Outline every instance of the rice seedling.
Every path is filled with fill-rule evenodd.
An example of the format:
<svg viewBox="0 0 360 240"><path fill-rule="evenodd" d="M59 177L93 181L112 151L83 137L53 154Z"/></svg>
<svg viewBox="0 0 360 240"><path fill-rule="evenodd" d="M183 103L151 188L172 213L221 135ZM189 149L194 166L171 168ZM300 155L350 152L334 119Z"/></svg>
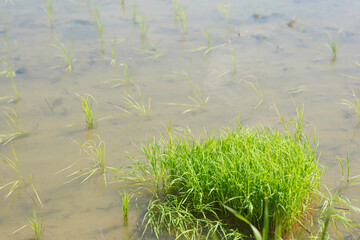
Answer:
<svg viewBox="0 0 360 240"><path fill-rule="evenodd" d="M142 38L146 38L147 36L148 29L149 25L148 23L145 23L145 17L143 16L138 16L137 19L138 20L140 29L141 35Z"/></svg>
<svg viewBox="0 0 360 240"><path fill-rule="evenodd" d="M162 50L157 46L151 42L147 40L146 42L149 44L149 48L136 48L138 54L145 54L150 56L150 58L157 59L165 55L164 51Z"/></svg>
<svg viewBox="0 0 360 240"><path fill-rule="evenodd" d="M203 30L203 32L205 36L207 45L207 49L205 53L206 54L211 51L211 38L210 34L208 30Z"/></svg>
<svg viewBox="0 0 360 240"><path fill-rule="evenodd" d="M34 186L31 181L32 181L32 175L30 175L30 178L28 182L25 178L24 178L22 174L17 156L14 147L12 146L13 153L15 160L16 161L14 161L10 159L5 156L1 157L4 159L2 159L5 164L9 166L16 175L15 179L17 179L0 186L0 190L5 188L10 187L10 190L4 196L4 200L5 200L14 195L13 202L15 202L17 196L20 195L21 191L26 188L31 187L32 190L37 199L37 200L41 206L43 206L42 202ZM32 199L32 200L35 205L35 201L33 197L34 196L29 195Z"/></svg>
<svg viewBox="0 0 360 240"><path fill-rule="evenodd" d="M333 35L333 36L328 33L329 41L329 43L326 43L326 45L330 50L332 54L332 60L330 61L334 62L336 61L338 53L339 42L339 38L342 30L340 29L337 34L338 35Z"/></svg>
<svg viewBox="0 0 360 240"><path fill-rule="evenodd" d="M4 64L5 68L4 70L0 72L0 76L2 75L6 75L6 77L10 79L12 84L15 95L15 100L18 100L19 98L19 96L17 88L14 81L15 73L9 65L4 59L0 58L0 61ZM12 98L10 97L6 97L3 99Z"/></svg>
<svg viewBox="0 0 360 240"><path fill-rule="evenodd" d="M245 77L244 82L248 84L255 90L259 97L259 101L257 105L253 108L256 109L263 103L264 99L262 91L259 85L259 83L256 77L252 76L253 75L249 75ZM248 78L254 81L255 83L255 84L250 81L245 80L245 79L249 79Z"/></svg>
<svg viewBox="0 0 360 240"><path fill-rule="evenodd" d="M76 94L80 102L80 106L81 106L86 124L89 129L93 128L96 122L95 121L95 117L93 112L92 105L93 101L97 102L96 101L94 97L88 94L86 94L83 96L78 95L80 94Z"/></svg>
<svg viewBox="0 0 360 240"><path fill-rule="evenodd" d="M128 219L129 203L130 199L127 191L125 187L121 193L119 190L119 193L121 197L123 205L122 209L123 211L124 222L125 221L126 223Z"/></svg>
<svg viewBox="0 0 360 240"><path fill-rule="evenodd" d="M59 45L53 44L49 44L59 50L62 53L58 55L57 55L65 60L66 66L65 71L72 71L74 62L75 60L73 56L74 40L72 43L72 49L68 50L65 46L64 43L59 40Z"/></svg>
<svg viewBox="0 0 360 240"><path fill-rule="evenodd" d="M53 4L54 0L45 0L46 8L43 9L46 11L46 12L48 16L50 23L51 29L53 29Z"/></svg>
<svg viewBox="0 0 360 240"><path fill-rule="evenodd" d="M222 131L218 134L205 133L204 137L196 138L187 130L174 135L168 128L168 137L149 141L140 148L143 154L143 158L130 156L134 162L132 178L123 177L124 180L129 180L146 189L154 196L150 201L143 222L145 230L151 231L156 235L165 232L178 238L192 239L209 238L209 236L220 235L220 239L239 239L244 237L241 233L241 222L234 219L223 206L233 209L257 228L267 224L265 236L279 226L281 230L276 231L281 235L290 232L295 222L300 222L310 208L310 204L316 200L315 194L320 185L320 177L318 157L314 144L305 136L298 141L297 136L289 131L282 133L270 128L244 126L239 123L235 130L227 129ZM120 178L123 170L118 169Z"/></svg>
<svg viewBox="0 0 360 240"><path fill-rule="evenodd" d="M110 65L115 66L116 64L116 55L115 50L117 39L115 38L112 43L111 45L109 42L110 41L105 40L107 45L109 48L111 52L112 56L112 60L110 61Z"/></svg>
<svg viewBox="0 0 360 240"><path fill-rule="evenodd" d="M37 215L36 208L34 205L33 210L33 217L26 217L28 220L32 229L33 229L34 233L34 240L39 240L43 239L43 235L45 228L44 224L43 223L43 217L41 217L39 221L37 218Z"/></svg>
<svg viewBox="0 0 360 240"><path fill-rule="evenodd" d="M183 106L190 107L182 112L185 114L186 113L194 113L207 110L207 103L209 99L209 97L204 98L202 93L200 89L195 87L192 82L189 75L185 72L183 74L188 81L190 87L194 96L189 96L191 95L186 96L193 102L189 104L177 103L166 103L169 105L174 105Z"/></svg>
<svg viewBox="0 0 360 240"><path fill-rule="evenodd" d="M126 85L128 86L133 84L134 82L130 77L129 69L127 65L123 63L119 65L121 70L120 78L115 79L109 82L113 83L112 88L117 87L124 85ZM133 72L132 75L133 77Z"/></svg>
<svg viewBox="0 0 360 240"><path fill-rule="evenodd" d="M68 175L67 177L73 177L65 183L69 183L75 180L83 178L81 181L81 184L85 182L91 177L95 174L100 174L103 178L105 186L107 186L106 170L111 167L107 167L105 163L105 142L101 140L100 136L96 134L97 140L89 140L83 143L81 143L76 141L74 142L81 146L81 150L86 156L85 160L90 160L91 166L78 170ZM56 173L57 174L66 170L74 166L79 160L69 166L61 170Z"/></svg>
<svg viewBox="0 0 360 240"><path fill-rule="evenodd" d="M0 144L5 145L13 140L17 138L26 136L28 134L23 130L21 122L19 117L14 109L9 108L9 112L4 112L8 119L6 121L7 124L12 131L11 133L7 134L0 134Z"/></svg>
<svg viewBox="0 0 360 240"><path fill-rule="evenodd" d="M97 25L97 30L100 38L102 41L103 35L103 25L100 18L100 10L99 6L96 6L94 13L94 15L95 21Z"/></svg>
<svg viewBox="0 0 360 240"><path fill-rule="evenodd" d="M3 26L4 38L6 41L7 37L7 27L6 12L6 5L9 1L12 4L14 4L14 1L12 0L4 0L3 5L3 9L2 20Z"/></svg>
<svg viewBox="0 0 360 240"><path fill-rule="evenodd" d="M195 49L191 49L191 53L193 53L199 51L205 50L205 56L213 50L222 47L226 45L225 43L217 45L218 46L212 46L211 38L210 34L208 30L202 30L203 34L204 33L206 40L207 46L202 46Z"/></svg>
<svg viewBox="0 0 360 240"><path fill-rule="evenodd" d="M224 15L226 19L227 23L227 26L229 26L230 9L230 4L225 4L223 5L218 7L217 9L219 13Z"/></svg>
<svg viewBox="0 0 360 240"><path fill-rule="evenodd" d="M128 95L125 97L124 98L123 103L127 105L129 108L134 109L138 112L141 116L150 117L151 99L150 97L149 99L147 108L146 105L144 103L142 95L139 88L137 86L138 90L138 94L140 99L140 101L135 100L132 96ZM121 109L127 112L128 112L127 110L123 109Z"/></svg>
<svg viewBox="0 0 360 240"><path fill-rule="evenodd" d="M183 8L181 6L178 11L180 12L178 14L182 30L184 33L188 32L187 19Z"/></svg>
<svg viewBox="0 0 360 240"><path fill-rule="evenodd" d="M179 8L178 1L177 0L173 0L174 10L174 16L175 22L178 18Z"/></svg>
<svg viewBox="0 0 360 240"><path fill-rule="evenodd" d="M360 123L360 107L358 97L357 99L356 95L354 91L352 93L354 100L354 102L351 101L346 99L342 99L342 104L347 105L350 109L354 109L355 112L358 118L358 123Z"/></svg>

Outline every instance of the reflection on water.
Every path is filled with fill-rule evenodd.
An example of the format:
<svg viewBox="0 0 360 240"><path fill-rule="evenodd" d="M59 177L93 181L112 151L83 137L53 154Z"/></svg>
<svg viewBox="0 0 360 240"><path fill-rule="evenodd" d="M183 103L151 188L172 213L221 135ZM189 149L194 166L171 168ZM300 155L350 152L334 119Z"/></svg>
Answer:
<svg viewBox="0 0 360 240"><path fill-rule="evenodd" d="M68 174L89 166L87 161L79 161L67 171L55 174L84 156L79 154L80 148L73 140L82 143L98 134L106 144L106 162L108 166L119 167L131 164L125 152L137 154L136 146L164 131L170 119L173 127L190 126L194 133L235 125L239 113L242 122L267 125L281 129L281 124L272 108L274 102L284 116L296 116L294 102L305 106L306 130L311 134L315 126L322 164L329 167L322 181L330 186L336 186L341 176L336 157L345 157L348 151L350 157L351 175L357 175L360 169L358 145L359 139L357 120L354 110L341 104L341 99L353 100L352 90L359 96L360 72L355 63L360 60L359 48L360 34L358 26L360 5L359 1L259 1L247 2L231 0L223 2L213 1L178 1L178 10L174 9L174 2L170 0L126 1L55 1L53 5L53 30L47 15L43 10L45 3L39 0L4 2L6 24L0 30L1 38L0 57L6 61L16 74L14 80L20 96L20 101L0 101L1 107L14 109L19 116L23 129L30 134L13 142L23 175L33 183L44 205L37 209L39 215L44 217L46 239L140 239L140 225L146 199L138 210L134 204L129 212L129 225L123 225L121 200L116 183L104 186L101 176L95 176L80 184L80 180L65 184ZM12 239L28 239L33 235L30 226L11 234L28 222L24 216L32 216L33 193L25 188L12 206L9 199L1 202L0 235ZM77 95L91 94L97 100L93 102L94 114L98 120L95 129L87 130ZM124 97L130 97L137 103L147 107L151 98L150 118L144 117L138 110L124 103ZM11 80L2 74L0 81L0 98L14 95ZM336 62L331 62L332 54L328 47L330 35L337 34L341 28ZM12 181L15 176L3 163L0 167L0 185ZM64 71L67 66L65 54L52 46L62 44L74 59L72 71ZM190 97L196 98L200 93L207 108L182 113L196 104ZM0 134L12 132L6 123L6 115L0 114ZM0 147L0 153L9 157L13 155L11 143ZM350 198L359 199L359 192L354 188L346 192ZM111 181L111 171L107 171L107 179ZM179 16L180 8L186 18Z"/></svg>

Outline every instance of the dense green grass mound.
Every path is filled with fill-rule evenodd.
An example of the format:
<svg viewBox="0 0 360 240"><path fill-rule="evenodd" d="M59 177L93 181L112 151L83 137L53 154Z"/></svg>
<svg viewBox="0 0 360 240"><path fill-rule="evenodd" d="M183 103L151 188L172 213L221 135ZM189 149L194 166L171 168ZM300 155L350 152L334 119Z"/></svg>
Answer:
<svg viewBox="0 0 360 240"><path fill-rule="evenodd" d="M146 228L157 234L165 231L176 236L197 239L202 236L211 238L215 233L222 237L240 238L241 227L235 225L233 216L225 209L224 205L233 209L249 220L253 224L259 228L264 221L264 210L266 202L269 210L270 229L274 230L276 226L281 228L282 233L290 231L295 222L301 220L320 185L320 174L316 148L298 131L294 134L287 133L283 135L278 131L268 128L252 128L240 126L236 129L222 131L218 137L208 133L204 138L196 139L188 132L175 137L169 130L169 138L149 142L142 148L146 161L135 160L137 164L137 180L142 179L148 186L148 190L152 189L154 196L149 205L144 221Z"/></svg>

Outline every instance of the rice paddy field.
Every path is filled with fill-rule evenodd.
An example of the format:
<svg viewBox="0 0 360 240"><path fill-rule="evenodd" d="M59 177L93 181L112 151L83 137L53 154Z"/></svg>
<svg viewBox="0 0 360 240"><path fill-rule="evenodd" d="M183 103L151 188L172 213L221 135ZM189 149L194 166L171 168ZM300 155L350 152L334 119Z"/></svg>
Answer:
<svg viewBox="0 0 360 240"><path fill-rule="evenodd" d="M326 166L321 182L334 191L341 188L341 194L353 200L360 199L360 188L356 184L343 189L348 170L350 176L360 175L360 108L358 101L360 94L360 2L356 0L343 1L327 0L312 1L218 0L25 0L1 0L0 53L0 150L1 158L0 169L0 239L34 239L34 208L39 225L42 216L45 229L41 239L158 239L154 234L143 235L142 220L146 212L148 197L130 198L127 220L122 217L126 183L114 181L114 169L129 166L132 162L128 155L141 156L138 146L150 139L166 135L170 122L173 130L190 128L195 136L220 129L237 127L238 118L243 125L269 127L284 131L278 112L286 119L297 117L297 111L304 106L304 131L310 136L315 136L320 165ZM359 239L360 231L355 229L351 232L343 231L341 236L334 234L333 239ZM338 159L349 159L349 170L343 160L343 175ZM359 215L349 214L349 218L359 223ZM88 156L103 157L92 163ZM159 239L173 239L166 234ZM354 200L353 205L360 208L359 203Z"/></svg>

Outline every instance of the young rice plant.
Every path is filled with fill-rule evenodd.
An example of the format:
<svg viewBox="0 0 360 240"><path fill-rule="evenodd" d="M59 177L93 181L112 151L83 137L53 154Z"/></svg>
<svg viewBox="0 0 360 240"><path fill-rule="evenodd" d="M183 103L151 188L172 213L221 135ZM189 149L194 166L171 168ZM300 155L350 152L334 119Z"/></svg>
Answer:
<svg viewBox="0 0 360 240"><path fill-rule="evenodd" d="M107 186L106 169L110 167L105 166L105 142L101 140L100 136L97 135L97 140L89 140L84 143L82 143L75 141L78 145L82 146L81 147L81 151L86 154L86 160L91 160L91 166L78 170L68 175L67 177L71 177L73 178L65 183L71 182L77 179L83 178L81 182L82 183L86 182L89 178L95 174L99 174L103 176L105 186ZM79 160L69 166L61 170L56 173L57 174L66 170L74 166Z"/></svg>
<svg viewBox="0 0 360 240"><path fill-rule="evenodd" d="M10 142L16 138L25 136L27 133L23 131L22 125L16 111L10 108L10 112L5 112L5 113L8 118L8 120L6 120L7 124L10 128L12 131L11 133L7 134L0 134L0 144L4 145Z"/></svg>
<svg viewBox="0 0 360 240"><path fill-rule="evenodd" d="M16 175L15 180L12 181L0 186L0 190L5 188L10 187L9 191L7 193L4 197L4 201L12 196L13 196L13 202L15 202L16 198L20 195L22 190L31 187L32 190L37 200L41 206L43 206L42 202L34 186L31 181L32 181L32 175L30 175L30 177L29 181L26 180L22 174L18 160L14 147L12 147L13 153L15 160L15 161L12 160L4 156L3 155L2 160L5 164L9 166ZM35 201L32 195L29 195L33 201L35 205Z"/></svg>
<svg viewBox="0 0 360 240"><path fill-rule="evenodd" d="M95 124L95 117L93 112L92 105L93 101L96 101L94 97L88 94L86 94L83 96L76 94L80 102L80 106L81 106L86 124L89 129L93 128Z"/></svg>
<svg viewBox="0 0 360 240"><path fill-rule="evenodd" d="M19 95L17 89L17 88L14 81L15 73L9 65L4 59L0 58L0 61L4 64L5 68L4 70L0 72L0 76L2 75L6 75L6 77L10 79L14 90L15 96L15 100L17 100L19 99ZM5 97L6 99L12 97ZM2 99L1 97L0 100Z"/></svg>
<svg viewBox="0 0 360 240"><path fill-rule="evenodd" d="M39 240L43 239L43 235L45 228L45 227L43 224L43 217L40 218L40 221L38 220L36 211L36 207L33 207L33 217L27 217L28 220L34 232L34 240Z"/></svg>

